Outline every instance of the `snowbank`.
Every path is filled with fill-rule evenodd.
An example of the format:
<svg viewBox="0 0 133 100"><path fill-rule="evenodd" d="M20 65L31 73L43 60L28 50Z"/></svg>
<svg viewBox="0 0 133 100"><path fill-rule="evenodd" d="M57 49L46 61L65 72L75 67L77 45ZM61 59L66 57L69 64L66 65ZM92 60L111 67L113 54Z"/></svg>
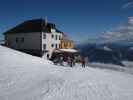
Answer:
<svg viewBox="0 0 133 100"><path fill-rule="evenodd" d="M126 100L132 100L133 98L133 90L132 86L133 82L133 75L121 72L111 71L102 70L93 68L81 68L80 64L73 68L57 66L52 65L49 61L22 53L0 46L0 100Z"/></svg>
<svg viewBox="0 0 133 100"><path fill-rule="evenodd" d="M124 66L117 65L113 64L109 64L99 63L89 63L89 66L101 69L103 69L108 70L106 69L110 70L119 71L123 72L124 70Z"/></svg>

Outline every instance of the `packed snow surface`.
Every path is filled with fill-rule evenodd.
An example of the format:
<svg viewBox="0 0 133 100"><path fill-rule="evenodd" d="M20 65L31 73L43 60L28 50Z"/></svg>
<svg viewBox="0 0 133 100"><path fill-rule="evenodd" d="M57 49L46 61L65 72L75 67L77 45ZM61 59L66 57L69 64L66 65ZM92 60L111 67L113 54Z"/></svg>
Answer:
<svg viewBox="0 0 133 100"><path fill-rule="evenodd" d="M0 100L133 100L133 75L127 73L115 71L108 70L104 70L90 67L85 68L81 68L80 64L74 67L74 68L58 66L53 65L51 62L46 60L15 51L5 47L0 46Z"/></svg>

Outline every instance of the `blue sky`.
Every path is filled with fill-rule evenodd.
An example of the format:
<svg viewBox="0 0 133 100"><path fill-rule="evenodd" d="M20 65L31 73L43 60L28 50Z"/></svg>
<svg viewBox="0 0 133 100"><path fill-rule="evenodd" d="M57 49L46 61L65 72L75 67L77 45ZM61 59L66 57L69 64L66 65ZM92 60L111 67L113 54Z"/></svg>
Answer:
<svg viewBox="0 0 133 100"><path fill-rule="evenodd" d="M120 24L126 22L128 17L133 15L132 11L133 9L133 4L132 0L0 0L0 39L2 39L3 38L2 33L5 31L26 20L37 18L45 18L46 15L48 17L48 21L55 23L59 29L66 33L73 39L77 41L80 41L85 40L88 38L95 38L99 36L101 32L109 30L111 30Z"/></svg>

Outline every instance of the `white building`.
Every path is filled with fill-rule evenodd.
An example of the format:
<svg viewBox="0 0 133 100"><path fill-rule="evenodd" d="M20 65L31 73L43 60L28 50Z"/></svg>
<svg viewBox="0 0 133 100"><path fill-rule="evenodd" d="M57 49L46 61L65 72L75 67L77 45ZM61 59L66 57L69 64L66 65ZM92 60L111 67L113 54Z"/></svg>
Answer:
<svg viewBox="0 0 133 100"><path fill-rule="evenodd" d="M46 23L46 21L42 19L32 19L34 20L29 20L24 22L9 30L4 33L5 37L6 45L11 48L18 50L34 55L46 58L49 57L51 57L53 50L60 47L60 40L62 37L62 32L57 29L55 25L55 24L50 23Z"/></svg>

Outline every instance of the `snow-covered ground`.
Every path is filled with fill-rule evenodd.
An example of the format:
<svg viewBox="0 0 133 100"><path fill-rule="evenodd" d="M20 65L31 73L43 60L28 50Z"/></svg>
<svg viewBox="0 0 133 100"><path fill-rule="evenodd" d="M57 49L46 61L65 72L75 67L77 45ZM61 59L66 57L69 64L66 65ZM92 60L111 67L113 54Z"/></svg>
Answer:
<svg viewBox="0 0 133 100"><path fill-rule="evenodd" d="M90 68L91 67L96 68L104 70L113 71L125 72L126 73L133 74L133 62L129 61L122 61L122 62L124 66L117 65L113 64L109 64L99 63L90 63L88 64Z"/></svg>
<svg viewBox="0 0 133 100"><path fill-rule="evenodd" d="M53 65L50 61L44 60L40 58L32 56L12 50L8 48L0 46L0 100L133 100L133 74L131 74L123 72L115 71L103 70L91 67L83 68L79 65L73 68L67 67L57 66Z"/></svg>

